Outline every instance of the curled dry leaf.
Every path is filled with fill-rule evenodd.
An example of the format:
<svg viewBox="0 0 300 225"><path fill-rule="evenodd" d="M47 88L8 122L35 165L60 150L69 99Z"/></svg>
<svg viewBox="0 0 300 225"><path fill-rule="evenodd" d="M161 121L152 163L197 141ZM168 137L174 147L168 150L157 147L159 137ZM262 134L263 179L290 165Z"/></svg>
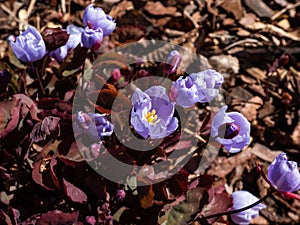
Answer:
<svg viewBox="0 0 300 225"><path fill-rule="evenodd" d="M60 127L59 124L60 118L51 116L44 118L43 121L40 122L36 124L35 125L31 133L30 134L30 138L32 143L36 143L37 142L46 140L47 136L51 135L53 139L56 139L59 135L59 131Z"/></svg>
<svg viewBox="0 0 300 225"><path fill-rule="evenodd" d="M30 98L23 94L15 94L11 100L7 101L0 102L0 136L3 138L17 127L20 121L21 121L26 117L28 113L30 113L32 118L34 119L38 119L37 116L37 108L35 104Z"/></svg>

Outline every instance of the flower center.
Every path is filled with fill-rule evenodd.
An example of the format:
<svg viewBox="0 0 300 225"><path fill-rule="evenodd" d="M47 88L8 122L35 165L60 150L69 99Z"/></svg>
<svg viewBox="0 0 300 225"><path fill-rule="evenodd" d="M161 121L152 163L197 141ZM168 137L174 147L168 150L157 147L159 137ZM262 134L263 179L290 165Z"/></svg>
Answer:
<svg viewBox="0 0 300 225"><path fill-rule="evenodd" d="M160 120L159 121L158 117L156 113L156 110L154 109L152 109L151 113L150 111L144 115L144 116L148 123L152 123L155 124L159 122Z"/></svg>
<svg viewBox="0 0 300 225"><path fill-rule="evenodd" d="M224 140L225 139L231 139L238 135L238 134L240 130L239 126L237 124L233 123L226 123L219 127L219 133L223 133L225 128Z"/></svg>

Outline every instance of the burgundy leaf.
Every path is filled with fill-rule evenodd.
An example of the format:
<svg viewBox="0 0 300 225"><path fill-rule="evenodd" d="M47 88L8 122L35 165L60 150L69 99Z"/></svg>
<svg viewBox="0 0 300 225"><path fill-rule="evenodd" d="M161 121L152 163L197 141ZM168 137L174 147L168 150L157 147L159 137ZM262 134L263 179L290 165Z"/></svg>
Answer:
<svg viewBox="0 0 300 225"><path fill-rule="evenodd" d="M54 225L73 224L77 221L79 213L78 211L76 212L72 212L68 213L57 210L53 210L55 211L50 211L47 213L42 215L38 221L37 220L37 225L50 225L48 224Z"/></svg>
<svg viewBox="0 0 300 225"><path fill-rule="evenodd" d="M66 44L67 40L68 42L69 35L68 33L60 28L48 28L48 27L42 32L42 36L46 45L47 50L50 51L54 50Z"/></svg>
<svg viewBox="0 0 300 225"><path fill-rule="evenodd" d="M186 192L188 188L188 178L189 174L185 169L181 169L178 173L175 174L172 178L168 180L168 185L171 192L173 194L176 196L179 196L185 193L187 193Z"/></svg>
<svg viewBox="0 0 300 225"><path fill-rule="evenodd" d="M76 187L75 186L64 179L63 180L64 190L69 199L74 202L81 203L87 202L87 196L83 191Z"/></svg>

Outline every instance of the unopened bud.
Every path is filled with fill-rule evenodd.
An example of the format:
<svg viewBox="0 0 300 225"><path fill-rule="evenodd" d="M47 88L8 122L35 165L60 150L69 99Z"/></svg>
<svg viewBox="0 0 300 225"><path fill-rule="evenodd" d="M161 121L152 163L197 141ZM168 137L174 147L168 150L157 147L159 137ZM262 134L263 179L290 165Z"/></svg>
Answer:
<svg viewBox="0 0 300 225"><path fill-rule="evenodd" d="M165 66L165 73L169 75L170 74L175 73L178 68L179 67L182 60L182 59L178 51L174 50L170 52L167 59Z"/></svg>

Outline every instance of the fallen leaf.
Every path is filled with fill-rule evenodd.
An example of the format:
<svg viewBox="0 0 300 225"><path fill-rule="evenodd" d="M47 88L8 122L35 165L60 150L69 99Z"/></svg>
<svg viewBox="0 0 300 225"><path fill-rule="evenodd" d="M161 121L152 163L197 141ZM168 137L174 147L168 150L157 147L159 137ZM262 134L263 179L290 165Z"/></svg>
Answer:
<svg viewBox="0 0 300 225"><path fill-rule="evenodd" d="M148 12L149 14L157 16L172 15L177 11L177 8L175 7L166 7L159 1L156 2L148 1L146 5L144 6L144 10Z"/></svg>
<svg viewBox="0 0 300 225"><path fill-rule="evenodd" d="M239 20L243 15L243 8L241 2L241 0L226 0L228 1L223 1L223 3L221 3L221 7L222 7L229 12L233 13L233 14L235 18L235 19Z"/></svg>
<svg viewBox="0 0 300 225"><path fill-rule="evenodd" d="M258 15L261 17L264 17L271 18L274 13L274 11L270 8L261 0L244 0L245 4L253 11Z"/></svg>
<svg viewBox="0 0 300 225"><path fill-rule="evenodd" d="M77 221L79 213L78 211L69 213L67 212L63 212L59 210L53 210L55 211L50 211L45 214L41 215L41 216L37 222L37 225L56 225L69 224L73 224Z"/></svg>
<svg viewBox="0 0 300 225"><path fill-rule="evenodd" d="M63 180L64 190L69 199L74 202L81 203L87 202L87 195L81 190L69 182L67 181L63 178Z"/></svg>
<svg viewBox="0 0 300 225"><path fill-rule="evenodd" d="M252 146L254 147L250 147L246 150L248 151L255 155L261 159L267 162L271 162L283 151L276 151L272 150L265 146L259 143L256 143Z"/></svg>
<svg viewBox="0 0 300 225"><path fill-rule="evenodd" d="M37 142L46 140L47 136L52 135L53 137L51 138L56 139L59 134L59 129L60 131L59 124L60 118L56 117L48 116L50 117L45 117L42 121L36 124L35 125L32 130L30 134L30 138L32 143L36 143Z"/></svg>

